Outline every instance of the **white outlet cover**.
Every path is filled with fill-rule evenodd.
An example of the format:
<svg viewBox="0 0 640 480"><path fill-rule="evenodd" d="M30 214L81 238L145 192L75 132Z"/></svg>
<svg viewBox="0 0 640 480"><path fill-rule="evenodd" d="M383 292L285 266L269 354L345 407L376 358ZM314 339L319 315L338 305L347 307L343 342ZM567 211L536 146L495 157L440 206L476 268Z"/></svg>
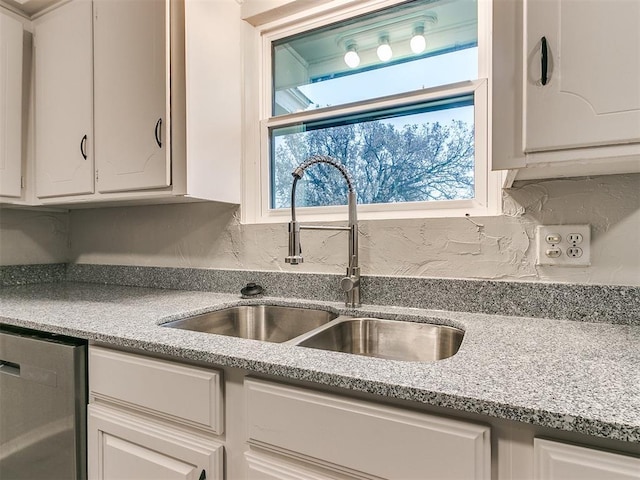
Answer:
<svg viewBox="0 0 640 480"><path fill-rule="evenodd" d="M582 267L591 265L590 256L590 224L582 225L541 225L536 227L537 265L570 266ZM567 250L573 247L579 247L582 251L582 255L578 257L572 257L567 254ZM580 234L583 240L579 243L572 242L568 240L569 234ZM547 236L552 236L559 235L560 241L556 243L547 243ZM559 256L553 256L547 255L547 251L557 252L558 248L561 252Z"/></svg>

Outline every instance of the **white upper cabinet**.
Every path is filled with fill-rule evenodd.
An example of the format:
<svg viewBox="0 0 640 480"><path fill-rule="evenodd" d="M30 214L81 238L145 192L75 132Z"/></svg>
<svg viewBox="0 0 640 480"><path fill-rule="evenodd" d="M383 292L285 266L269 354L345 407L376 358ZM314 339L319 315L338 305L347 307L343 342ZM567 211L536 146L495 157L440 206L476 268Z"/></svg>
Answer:
<svg viewBox="0 0 640 480"><path fill-rule="evenodd" d="M240 203L242 74L242 23L239 4L234 0L199 1L194 0L73 0L70 5L78 3L92 9L91 19L67 18L62 31L56 38L43 61L53 73L36 72L37 84L48 92L70 92L90 98L93 138L89 127L87 138L69 130L81 117L78 98L70 93L56 97L56 109L38 107L37 135L61 150L86 153L87 161L67 154L48 155L48 149L38 148L38 204L74 206L90 203L125 201L139 203L169 202L196 199ZM69 53L56 56L51 50L71 38L80 23L89 30L89 38L59 49ZM46 36L45 26L56 22L68 7L64 4L36 20L43 25L37 35ZM89 81L89 95L79 85ZM90 73L78 73L86 62ZM47 154L46 162L39 157L43 151ZM84 179L72 184L70 180Z"/></svg>
<svg viewBox="0 0 640 480"><path fill-rule="evenodd" d="M635 0L493 0L492 103L492 169L518 169L515 179L528 179L640 172L640 2Z"/></svg>
<svg viewBox="0 0 640 480"><path fill-rule="evenodd" d="M22 162L23 122L22 112L23 52L23 24L0 10L0 196L13 197L21 197Z"/></svg>
<svg viewBox="0 0 640 480"><path fill-rule="evenodd" d="M35 44L35 69L36 73L35 88L35 156L36 196L41 198L92 193L94 188L93 131L92 4L90 0L74 0L37 19L34 26Z"/></svg>
<svg viewBox="0 0 640 480"><path fill-rule="evenodd" d="M170 132L168 97L168 57L169 51L168 2L141 0L94 0L94 34L95 114L97 187L100 192L108 192L160 188L170 186L171 180L170 139L166 132Z"/></svg>
<svg viewBox="0 0 640 480"><path fill-rule="evenodd" d="M186 190L191 196L233 203L240 203L241 182L242 106L243 87L241 62L244 54L242 33L244 28L248 28L240 18L240 3L235 0L202 1L186 0L184 12L184 38L185 84L182 88L186 91L186 151L187 165ZM174 41L172 52L180 45ZM172 89L177 79L172 79Z"/></svg>
<svg viewBox="0 0 640 480"><path fill-rule="evenodd" d="M528 152L631 143L640 142L640 2L636 0L555 0L551 1L525 0L524 17L525 30L524 41L525 60L524 117L524 151Z"/></svg>

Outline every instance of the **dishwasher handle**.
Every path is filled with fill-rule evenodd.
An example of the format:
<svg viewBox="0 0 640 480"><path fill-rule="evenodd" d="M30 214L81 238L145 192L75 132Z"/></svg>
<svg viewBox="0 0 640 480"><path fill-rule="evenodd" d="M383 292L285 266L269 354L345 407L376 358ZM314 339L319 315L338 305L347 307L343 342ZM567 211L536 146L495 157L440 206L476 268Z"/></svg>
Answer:
<svg viewBox="0 0 640 480"><path fill-rule="evenodd" d="M20 365L9 361L0 360L0 373L20 377Z"/></svg>
<svg viewBox="0 0 640 480"><path fill-rule="evenodd" d="M0 360L0 373L12 376L24 381L33 382L55 388L58 386L58 373L55 371L42 368L27 364L20 364L2 360Z"/></svg>

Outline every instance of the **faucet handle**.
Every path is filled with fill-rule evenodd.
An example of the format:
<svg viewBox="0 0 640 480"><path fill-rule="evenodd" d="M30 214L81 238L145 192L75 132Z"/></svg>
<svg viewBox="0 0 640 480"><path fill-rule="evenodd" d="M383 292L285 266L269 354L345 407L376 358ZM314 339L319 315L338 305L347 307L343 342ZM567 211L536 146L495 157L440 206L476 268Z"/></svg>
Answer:
<svg viewBox="0 0 640 480"><path fill-rule="evenodd" d="M360 285L360 280L358 276L353 275L351 276L346 276L342 279L340 284L343 291L345 292L349 292Z"/></svg>

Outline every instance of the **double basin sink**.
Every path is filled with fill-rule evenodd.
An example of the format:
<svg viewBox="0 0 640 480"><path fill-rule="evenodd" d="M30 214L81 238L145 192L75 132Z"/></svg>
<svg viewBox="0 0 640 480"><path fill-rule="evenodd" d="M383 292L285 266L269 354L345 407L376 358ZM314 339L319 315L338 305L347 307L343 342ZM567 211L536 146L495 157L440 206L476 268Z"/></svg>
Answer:
<svg viewBox="0 0 640 480"><path fill-rule="evenodd" d="M338 315L324 310L268 305L247 305L228 308L166 323L161 326L278 343L283 343L318 349L403 361L424 362L436 361L453 356L459 349L464 333L461 329L439 325L373 318L360 318Z"/></svg>

